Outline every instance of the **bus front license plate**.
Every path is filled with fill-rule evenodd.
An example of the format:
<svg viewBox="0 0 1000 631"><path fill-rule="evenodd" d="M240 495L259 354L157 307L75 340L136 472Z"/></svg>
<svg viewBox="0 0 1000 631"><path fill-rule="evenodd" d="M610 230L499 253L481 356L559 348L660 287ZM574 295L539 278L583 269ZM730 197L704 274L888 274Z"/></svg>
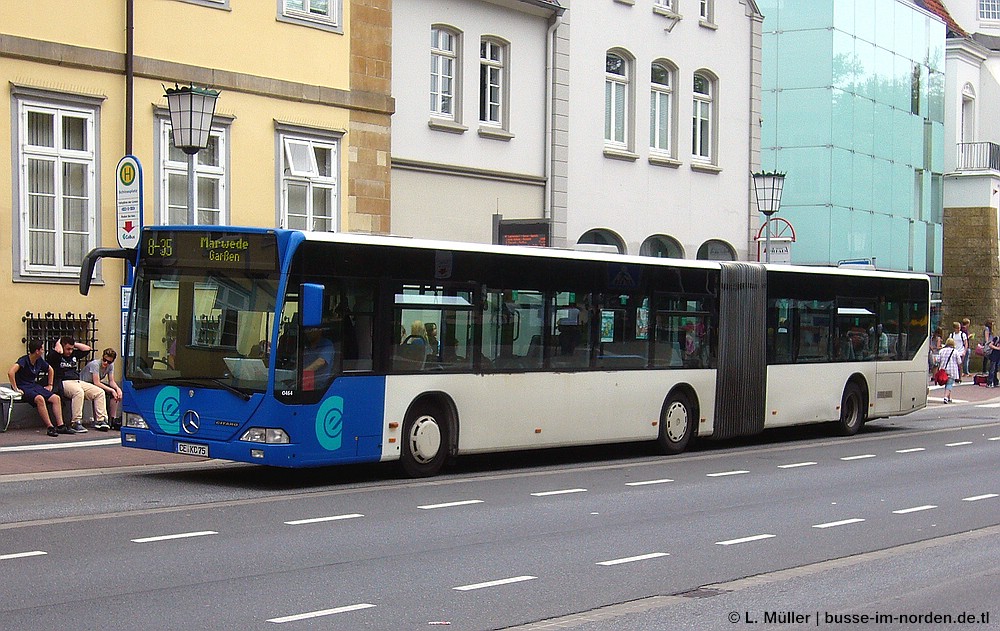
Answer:
<svg viewBox="0 0 1000 631"><path fill-rule="evenodd" d="M208 457L209 453L208 446L204 445L184 443L180 442L176 444L176 453L195 456Z"/></svg>

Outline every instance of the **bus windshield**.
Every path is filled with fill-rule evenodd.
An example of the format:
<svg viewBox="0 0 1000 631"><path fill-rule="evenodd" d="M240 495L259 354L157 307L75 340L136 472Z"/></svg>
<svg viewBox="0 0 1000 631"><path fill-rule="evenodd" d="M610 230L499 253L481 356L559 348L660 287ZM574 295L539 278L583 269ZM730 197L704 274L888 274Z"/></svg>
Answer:
<svg viewBox="0 0 1000 631"><path fill-rule="evenodd" d="M263 271L245 267L207 264L202 268L189 264L178 265L151 257L137 271L134 286L132 321L126 377L139 387L171 383L229 390L244 397L251 392L263 392L267 385L270 339L276 304L278 280L277 270Z"/></svg>

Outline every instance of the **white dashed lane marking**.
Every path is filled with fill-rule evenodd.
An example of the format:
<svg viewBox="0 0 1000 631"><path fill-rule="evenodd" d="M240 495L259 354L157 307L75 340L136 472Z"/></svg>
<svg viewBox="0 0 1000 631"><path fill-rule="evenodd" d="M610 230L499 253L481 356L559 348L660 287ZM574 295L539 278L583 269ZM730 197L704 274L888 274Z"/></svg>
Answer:
<svg viewBox="0 0 1000 631"><path fill-rule="evenodd" d="M316 611L276 618L267 620L267 622L276 623L284 623L350 612L375 607L375 604L363 603L358 604Z"/></svg>
<svg viewBox="0 0 1000 631"><path fill-rule="evenodd" d="M483 503L483 500L477 500L466 500L443 503L427 505L422 505L417 507L418 509L427 510L463 506Z"/></svg>
<svg viewBox="0 0 1000 631"><path fill-rule="evenodd" d="M42 556L48 554L43 551L31 551L29 552L14 553L8 554L0 555L0 560L7 560L37 556Z"/></svg>
<svg viewBox="0 0 1000 631"><path fill-rule="evenodd" d="M723 541L715 542L716 545L728 546L772 538L777 536L773 534L760 534L741 538Z"/></svg>
<svg viewBox="0 0 1000 631"><path fill-rule="evenodd" d="M971 502L994 498L998 497L998 494L994 493L989 493L991 494L987 494L963 498L962 502L963 501Z"/></svg>
<svg viewBox="0 0 1000 631"><path fill-rule="evenodd" d="M595 565L606 566L613 566L628 563L664 557L670 555L667 553L658 552L656 553L652 553L630 557L623 558L599 562Z"/></svg>
<svg viewBox="0 0 1000 631"><path fill-rule="evenodd" d="M653 485L658 484L669 483L675 481L672 479L660 479L656 480L651 480L634 482L626 483L626 486L636 487L637 486Z"/></svg>
<svg viewBox="0 0 1000 631"><path fill-rule="evenodd" d="M782 465L778 465L778 468L787 469L797 468L816 465L817 462L808 461L810 462L802 462Z"/></svg>
<svg viewBox="0 0 1000 631"><path fill-rule="evenodd" d="M289 521L283 522L288 525L301 525L352 519L364 517L364 514L346 514L342 515L312 518Z"/></svg>
<svg viewBox="0 0 1000 631"><path fill-rule="evenodd" d="M732 470L734 471L729 471L713 473L706 474L707 477L722 477L738 475L744 474L748 474L750 472L746 470Z"/></svg>
<svg viewBox="0 0 1000 631"><path fill-rule="evenodd" d="M906 514L910 513L923 511L937 508L937 505L924 505L910 508L893 511L892 510L893 514Z"/></svg>
<svg viewBox="0 0 1000 631"><path fill-rule="evenodd" d="M199 537L201 536L216 535L220 533L213 531L199 531L197 532L181 533L177 534L157 536L143 538L133 539L130 541L137 543L146 543L185 538Z"/></svg>
<svg viewBox="0 0 1000 631"><path fill-rule="evenodd" d="M896 453L903 454L921 452L927 450L924 448L910 448L906 449L896 450Z"/></svg>
<svg viewBox="0 0 1000 631"><path fill-rule="evenodd" d="M857 523L864 522L865 520L861 518L852 518L843 520L814 525L811 527L815 528L822 529Z"/></svg>
<svg viewBox="0 0 1000 631"><path fill-rule="evenodd" d="M537 579L537 576L519 576L510 578L491 581L462 586L454 587L451 589L459 591L469 591L487 588L500 586Z"/></svg>
<svg viewBox="0 0 1000 631"><path fill-rule="evenodd" d="M542 492L531 493L532 496L537 497L542 497L587 492L587 489L579 488L575 488L573 489L567 489L550 491Z"/></svg>
<svg viewBox="0 0 1000 631"><path fill-rule="evenodd" d="M859 455L844 457L840 458L840 460L845 461L851 461L872 458L876 457L876 454L863 454Z"/></svg>

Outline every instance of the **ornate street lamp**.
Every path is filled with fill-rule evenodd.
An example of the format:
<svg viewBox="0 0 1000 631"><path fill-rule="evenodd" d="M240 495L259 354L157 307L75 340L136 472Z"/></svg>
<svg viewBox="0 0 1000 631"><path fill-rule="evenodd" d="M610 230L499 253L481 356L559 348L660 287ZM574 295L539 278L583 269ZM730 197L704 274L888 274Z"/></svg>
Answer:
<svg viewBox="0 0 1000 631"><path fill-rule="evenodd" d="M217 98L221 92L212 89L196 87L192 84L188 86L176 86L172 88L165 88L165 95L167 99L171 122L173 144L188 155L188 225L196 225L195 196L196 187L195 172L196 153L208 146Z"/></svg>
<svg viewBox="0 0 1000 631"><path fill-rule="evenodd" d="M774 171L772 172L763 171L752 174L756 200L759 212L765 215L765 262L770 263L770 221L772 215L778 212L786 173Z"/></svg>

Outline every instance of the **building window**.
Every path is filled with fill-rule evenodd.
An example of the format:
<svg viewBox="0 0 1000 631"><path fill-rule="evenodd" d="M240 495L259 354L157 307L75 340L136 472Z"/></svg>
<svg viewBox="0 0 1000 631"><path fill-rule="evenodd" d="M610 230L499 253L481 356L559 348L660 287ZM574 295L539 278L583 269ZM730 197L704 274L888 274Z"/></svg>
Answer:
<svg viewBox="0 0 1000 631"><path fill-rule="evenodd" d="M301 137L281 136L282 157L281 188L282 194L280 223L283 228L316 231L335 231L338 227L337 222L339 205L338 201L339 143L336 139L313 139Z"/></svg>
<svg viewBox="0 0 1000 631"><path fill-rule="evenodd" d="M97 108L79 107L25 99L18 101L17 138L18 207L16 216L19 232L21 272L27 275L70 276L78 274L82 257L96 245L96 169L97 141L96 128Z"/></svg>
<svg viewBox="0 0 1000 631"><path fill-rule="evenodd" d="M480 61L480 121L487 124L503 127L505 114L506 66L506 47L502 42L484 38L481 42Z"/></svg>
<svg viewBox="0 0 1000 631"><path fill-rule="evenodd" d="M578 239L577 243L581 245L590 246L597 246L592 248L597 251L602 251L611 253L616 251L620 254L626 254L626 246L624 240L618 235L610 230L604 229L591 229L586 232Z"/></svg>
<svg viewBox="0 0 1000 631"><path fill-rule="evenodd" d="M639 255L661 258L675 258L679 259L684 258L684 251L682 246L675 238L664 235L653 235L644 240L640 247Z"/></svg>
<svg viewBox="0 0 1000 631"><path fill-rule="evenodd" d="M310 24L336 28L340 28L340 0L283 0L282 17Z"/></svg>
<svg viewBox="0 0 1000 631"><path fill-rule="evenodd" d="M710 239L702 244L699 249L697 255L697 260L733 261L736 260L736 253L732 246L722 240Z"/></svg>
<svg viewBox="0 0 1000 631"><path fill-rule="evenodd" d="M700 0L699 15L701 20L708 23L714 23L714 0Z"/></svg>
<svg viewBox="0 0 1000 631"><path fill-rule="evenodd" d="M629 107L628 97L629 87L629 62L622 55L609 52L606 56L605 97L605 139L606 143L623 147L628 147L627 138Z"/></svg>
<svg viewBox="0 0 1000 631"><path fill-rule="evenodd" d="M710 162L715 158L712 154L713 132L713 84L710 78L703 74L694 74L693 87L692 142L692 155L694 159L705 162Z"/></svg>
<svg viewBox="0 0 1000 631"><path fill-rule="evenodd" d="M434 116L445 118L457 121L456 112L456 73L458 65L458 34L451 30L440 27L431 27L431 66L430 109Z"/></svg>
<svg viewBox="0 0 1000 631"><path fill-rule="evenodd" d="M195 218L198 225L224 225L228 223L226 203L228 153L226 140L227 134L225 128L212 128L208 146L196 154L195 167L196 188L195 195ZM156 221L161 224L188 225L188 155L173 145L169 119L160 119L159 184L159 210Z"/></svg>
<svg viewBox="0 0 1000 631"><path fill-rule="evenodd" d="M672 70L663 63L653 63L651 68L650 119L650 149L668 155L672 155L673 93L673 85Z"/></svg>
<svg viewBox="0 0 1000 631"><path fill-rule="evenodd" d="M673 12L676 0L654 0L653 4L655 8L662 9L666 11Z"/></svg>
<svg viewBox="0 0 1000 631"><path fill-rule="evenodd" d="M1000 20L1000 0L979 0L979 18L982 20Z"/></svg>

